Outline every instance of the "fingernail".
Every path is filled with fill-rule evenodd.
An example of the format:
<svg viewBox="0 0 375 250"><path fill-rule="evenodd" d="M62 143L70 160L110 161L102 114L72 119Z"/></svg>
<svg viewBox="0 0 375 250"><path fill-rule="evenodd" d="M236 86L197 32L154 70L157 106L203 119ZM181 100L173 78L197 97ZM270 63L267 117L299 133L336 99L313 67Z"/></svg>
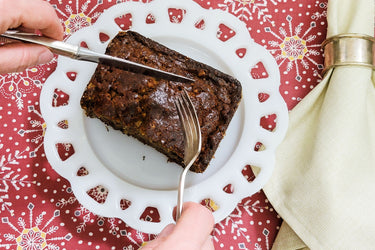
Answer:
<svg viewBox="0 0 375 250"><path fill-rule="evenodd" d="M39 55L39 56L37 64L44 64L50 62L53 58L54 56L52 52L48 50L43 52Z"/></svg>

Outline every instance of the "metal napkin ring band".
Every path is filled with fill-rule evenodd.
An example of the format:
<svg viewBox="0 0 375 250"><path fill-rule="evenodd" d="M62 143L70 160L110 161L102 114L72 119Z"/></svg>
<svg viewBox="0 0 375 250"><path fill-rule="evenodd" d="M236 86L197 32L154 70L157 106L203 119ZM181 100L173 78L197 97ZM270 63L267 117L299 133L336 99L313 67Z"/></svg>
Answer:
<svg viewBox="0 0 375 250"><path fill-rule="evenodd" d="M323 71L323 74L329 69L333 67L340 66L361 66L370 67L375 70L374 47L375 41L374 37L368 35L356 34L342 34L328 38L323 42L322 46L324 50L324 63L325 67Z"/></svg>

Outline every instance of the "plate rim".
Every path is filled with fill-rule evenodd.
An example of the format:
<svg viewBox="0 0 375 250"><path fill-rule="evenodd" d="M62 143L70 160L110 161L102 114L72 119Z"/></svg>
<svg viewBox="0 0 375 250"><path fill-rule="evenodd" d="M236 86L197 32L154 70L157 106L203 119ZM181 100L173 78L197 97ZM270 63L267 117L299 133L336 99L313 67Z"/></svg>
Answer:
<svg viewBox="0 0 375 250"><path fill-rule="evenodd" d="M71 172L67 171L63 164L56 162L56 153L52 148L50 144L55 142L55 138L51 138L53 123L47 118L51 111L51 107L48 103L49 98L46 95L50 92L49 83L57 77L66 77L58 71L60 66L64 61L70 59L59 58L56 70L46 81L45 85L43 86L40 100L42 115L46 121L47 127L44 146L47 158L51 165L59 174L68 179L72 186L73 192L81 203L91 211L100 215L120 218L130 226L141 231L151 233L158 233L166 225L172 222L171 214L174 207L170 205L163 211L159 211L161 217L170 219L157 224L138 220L138 224L135 220L128 219L129 216L113 216L113 209L108 213L108 205L103 206L93 203L93 199L88 199L83 191L85 186L77 182L77 178L73 176ZM215 222L218 222L230 214L240 200L260 190L271 175L274 165L274 153L276 146L280 143L286 132L287 124L287 110L286 105L279 92L271 96L271 100L267 100L269 105L280 104L279 110L278 131L271 136L268 132L259 130L266 138L271 137L275 142L269 143L266 151L255 152L251 153L254 158L253 163L265 158L263 155L266 153L268 168L262 168L262 170L253 183L251 192L249 186L245 183L241 183L239 189L243 188L239 195L226 195L225 199L231 202L230 206L224 206L220 216L214 211ZM92 30L100 31L104 28L100 26L106 23L106 18L116 16L130 12L123 9L126 7L130 9L141 11L139 7L144 8L143 15L147 14L146 10L154 10L154 14L156 8L172 6L182 8L187 8L195 13L204 14L215 12L215 17L219 17L219 21L226 19L231 20L231 22L244 24L229 14L219 10L207 10L200 7L197 3L188 1L176 3L170 0L155 0L150 3L128 2L115 5L104 11L95 24L89 27L77 31L68 41L73 42L79 35ZM280 81L278 69L275 61L271 55L261 46L255 43L251 38L248 32L246 32L247 42L252 42L248 46L249 52L253 52L259 49L263 51L261 54L252 53L260 57L265 56L269 67L267 71L273 73L268 80L276 86L270 86L266 84L261 88L278 88ZM174 191L157 190L156 194L162 198L167 200L166 196L173 196L173 201L175 204L177 193ZM123 211L125 215L133 213L133 217L139 217L143 209L139 212L135 212L140 205L134 204L134 208ZM243 154L248 151L242 148L245 143L243 137L234 153L239 154ZM189 187L187 190L187 195L191 194L203 198L202 195L197 193L197 187ZM254 95L247 85L243 90L243 96ZM244 78L244 73L233 70L236 78ZM222 192L212 190L212 197L223 196ZM248 110L244 109L245 115L248 119L253 118L253 114L248 114ZM208 185L213 181L204 180L201 185ZM213 176L223 176L223 171L220 171ZM245 106L247 101L243 99L240 104ZM119 204L110 203L118 210ZM231 178L243 178L236 174ZM164 20L168 25L173 26L168 20ZM80 178L78 182L82 183L85 178ZM89 175L96 182L95 176ZM174 28L173 32L181 32ZM241 58L234 58L237 61ZM260 58L259 62L265 59ZM239 79L242 85L244 82ZM187 20L191 17L187 15ZM234 160L229 159L230 163ZM155 193L149 190L153 195ZM137 31L137 27L133 30Z"/></svg>

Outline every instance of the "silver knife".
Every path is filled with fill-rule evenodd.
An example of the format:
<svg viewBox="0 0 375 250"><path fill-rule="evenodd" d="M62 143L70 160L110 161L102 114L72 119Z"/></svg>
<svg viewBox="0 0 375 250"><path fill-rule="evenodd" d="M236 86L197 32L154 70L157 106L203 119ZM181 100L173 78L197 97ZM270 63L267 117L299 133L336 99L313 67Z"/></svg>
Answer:
<svg viewBox="0 0 375 250"><path fill-rule="evenodd" d="M100 63L122 69L128 71L142 74L164 79L178 81L189 82L193 82L194 79L161 70L137 63L124 59L103 54L75 45L52 39L47 37L41 36L31 33L27 33L16 30L9 30L4 33L0 35L0 37L15 40L42 45L48 47L53 53L64 56L74 59L86 61L96 63Z"/></svg>

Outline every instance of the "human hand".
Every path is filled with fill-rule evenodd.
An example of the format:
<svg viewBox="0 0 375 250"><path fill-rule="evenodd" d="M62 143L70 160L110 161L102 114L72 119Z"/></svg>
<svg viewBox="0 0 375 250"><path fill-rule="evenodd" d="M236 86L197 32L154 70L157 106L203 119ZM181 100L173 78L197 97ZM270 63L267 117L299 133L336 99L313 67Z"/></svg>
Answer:
<svg viewBox="0 0 375 250"><path fill-rule="evenodd" d="M30 32L40 31L44 35L59 40L63 40L63 31L62 26L53 7L48 3L42 0L0 0L0 34L4 33L7 30L17 28ZM48 62L53 58L53 54L45 47L38 45L28 44L17 42L12 43L8 43L0 47L0 74L12 72L17 72L25 70L27 67Z"/></svg>
<svg viewBox="0 0 375 250"><path fill-rule="evenodd" d="M181 216L177 223L178 224L171 224L167 225L155 239L147 243L141 250L166 250L170 249L189 250L213 250L214 248L210 235L213 229L214 221L212 213L205 207L197 203L191 202L185 202L183 206L183 211Z"/></svg>

